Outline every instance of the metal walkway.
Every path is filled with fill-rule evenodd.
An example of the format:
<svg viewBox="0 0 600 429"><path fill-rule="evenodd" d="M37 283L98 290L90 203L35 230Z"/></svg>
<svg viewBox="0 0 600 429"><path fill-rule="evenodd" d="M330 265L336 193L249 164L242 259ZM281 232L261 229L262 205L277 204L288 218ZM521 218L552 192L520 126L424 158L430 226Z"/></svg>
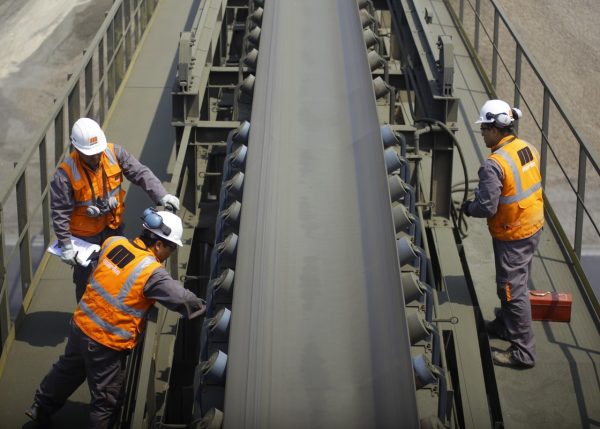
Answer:
<svg viewBox="0 0 600 429"><path fill-rule="evenodd" d="M170 96L180 31L190 25L190 20L199 0L162 0L158 5L132 65L125 78L124 86L117 95L105 123L105 130L108 140L122 145L143 163L150 167L161 180L169 182L168 167L175 135L170 125L171 115ZM5 428L31 427L24 411L30 405L37 386L52 365L64 350L69 321L76 304L70 269L57 258L45 256L42 262L45 267L26 314L17 332L0 380L0 420ZM83 384L54 417L54 427L67 428L81 428L86 426L89 395L87 385ZM152 203L138 187L128 192L125 223L127 236L135 235L139 230L139 214Z"/></svg>
<svg viewBox="0 0 600 429"><path fill-rule="evenodd" d="M551 227L546 225L534 262L530 288L573 293L572 319L570 323L533 322L537 343L537 363L535 368L525 371L518 371L492 365L505 428L549 428L596 427L600 424L600 378L597 369L600 365L600 332L570 266ZM450 35L454 43L454 95L460 99L458 129L457 136L465 152L470 180L477 179L477 169L488 153L477 125L473 124L479 113L479 107L489 98L483 83L443 1L431 1L434 20L429 32ZM492 245L485 220L469 218L469 235L463 240L465 256L477 298L484 320L493 320L495 307L499 307L495 284L495 271ZM464 180L458 167L458 156L455 162L453 183L458 184ZM492 340L490 346L505 349L510 344L500 340ZM446 280L450 286L454 281L449 274ZM532 120L526 115L521 122Z"/></svg>

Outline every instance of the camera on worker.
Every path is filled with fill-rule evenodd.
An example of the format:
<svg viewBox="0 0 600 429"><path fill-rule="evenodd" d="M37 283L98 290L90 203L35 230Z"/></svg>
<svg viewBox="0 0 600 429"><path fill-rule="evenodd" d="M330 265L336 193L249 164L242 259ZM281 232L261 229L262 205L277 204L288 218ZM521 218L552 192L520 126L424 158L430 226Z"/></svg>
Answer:
<svg viewBox="0 0 600 429"><path fill-rule="evenodd" d="M108 198L97 198L95 204L91 205L86 208L86 215L93 218L101 216L105 214L118 207L119 203L116 197L112 196Z"/></svg>

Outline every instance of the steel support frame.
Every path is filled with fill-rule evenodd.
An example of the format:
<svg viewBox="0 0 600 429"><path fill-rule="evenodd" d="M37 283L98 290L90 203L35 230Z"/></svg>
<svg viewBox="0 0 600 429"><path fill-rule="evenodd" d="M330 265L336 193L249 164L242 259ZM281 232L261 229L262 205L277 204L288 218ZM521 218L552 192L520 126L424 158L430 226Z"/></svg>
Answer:
<svg viewBox="0 0 600 429"><path fill-rule="evenodd" d="M179 74L172 92L173 117L171 122L175 129L177 153L169 190L179 196L190 218L189 223L194 226L193 238L209 233L213 229L216 213L209 212L210 201L206 200L207 194L212 193L206 172L210 167L212 157L222 152L229 132L239 126L239 122L214 120L208 107L214 98L213 90L221 88L233 88L238 84L240 67L223 65L229 46L231 28L228 24L228 6L247 7L248 1L206 0L197 12L191 33L183 34L179 49L189 49L188 53L180 53ZM188 421L189 415L178 415L182 408L192 404L179 402L188 394L168 389L163 408L157 410L156 422L161 425L179 424ZM197 248L207 246L207 242L193 240L194 245L187 255L180 255L181 266L187 267L184 274L199 278L206 275L206 261L196 260L207 256L206 249ZM184 337L181 341L185 350L178 351L186 355L197 339ZM202 297L206 281L194 281L197 295ZM180 359L178 354L174 359L176 366L179 359L182 365L186 365L185 355ZM178 335L186 335L187 329L178 329ZM170 387L176 390L182 388L174 382ZM181 79L185 80L185 85L180 84Z"/></svg>
<svg viewBox="0 0 600 429"><path fill-rule="evenodd" d="M209 77L213 64L214 57L219 54L219 42L221 37L222 27L226 17L227 0L208 0L203 2L198 12L199 20L196 28L192 29L190 62L186 64L180 64L179 69L187 67L187 76L186 87L181 87L178 78L172 93L173 123L174 127L180 127L182 123L186 124L191 121L200 119L202 108L206 101ZM232 72L235 70L227 70Z"/></svg>
<svg viewBox="0 0 600 429"><path fill-rule="evenodd" d="M444 70L440 70L441 61L436 60L440 46L439 42L430 38L430 32L425 28L431 28L431 23L426 22L424 11L434 9L432 3L436 0L404 0L396 1L388 0L388 4L393 20L394 35L399 41L403 65L411 72L411 81L415 95L415 123L419 124L421 118L438 120L454 131L458 113L458 99L444 93ZM441 216L449 219L450 211L452 172L454 145L450 135L428 133L421 138L420 148L431 152L433 166L431 170L431 216ZM417 195L418 200L423 196Z"/></svg>

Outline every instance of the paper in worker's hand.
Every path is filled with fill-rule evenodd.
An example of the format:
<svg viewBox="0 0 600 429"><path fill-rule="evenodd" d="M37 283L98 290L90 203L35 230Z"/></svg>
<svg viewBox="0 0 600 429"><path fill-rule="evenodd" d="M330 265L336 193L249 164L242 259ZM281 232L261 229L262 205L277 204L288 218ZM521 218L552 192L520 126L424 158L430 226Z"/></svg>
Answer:
<svg viewBox="0 0 600 429"><path fill-rule="evenodd" d="M74 249L76 253L76 257L79 264L85 267L88 266L91 261L90 259L95 252L99 252L101 248L99 245L90 243L84 240L80 239L76 237L71 237L71 241ZM62 250L57 239L48 247L47 251L52 254L59 256L62 256Z"/></svg>

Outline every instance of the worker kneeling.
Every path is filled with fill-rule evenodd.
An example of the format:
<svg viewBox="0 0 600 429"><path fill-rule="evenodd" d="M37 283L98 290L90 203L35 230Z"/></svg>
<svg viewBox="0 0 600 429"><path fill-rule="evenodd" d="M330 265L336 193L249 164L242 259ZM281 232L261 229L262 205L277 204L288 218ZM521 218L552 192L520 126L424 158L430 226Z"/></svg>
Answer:
<svg viewBox="0 0 600 429"><path fill-rule="evenodd" d="M144 326L145 315L156 300L169 309L189 317L203 314L206 308L203 301L172 278L161 264L168 258L177 246L181 246L182 222L178 216L170 212L148 209L144 212L142 233L132 241L122 236L110 237L103 243L97 267L91 275L83 296L73 315L65 352L53 366L36 391L33 406L25 412L33 420L41 424L47 424L52 414L62 407L68 398L87 378L91 396L89 428L110 428L122 399L127 355L136 345Z"/></svg>

